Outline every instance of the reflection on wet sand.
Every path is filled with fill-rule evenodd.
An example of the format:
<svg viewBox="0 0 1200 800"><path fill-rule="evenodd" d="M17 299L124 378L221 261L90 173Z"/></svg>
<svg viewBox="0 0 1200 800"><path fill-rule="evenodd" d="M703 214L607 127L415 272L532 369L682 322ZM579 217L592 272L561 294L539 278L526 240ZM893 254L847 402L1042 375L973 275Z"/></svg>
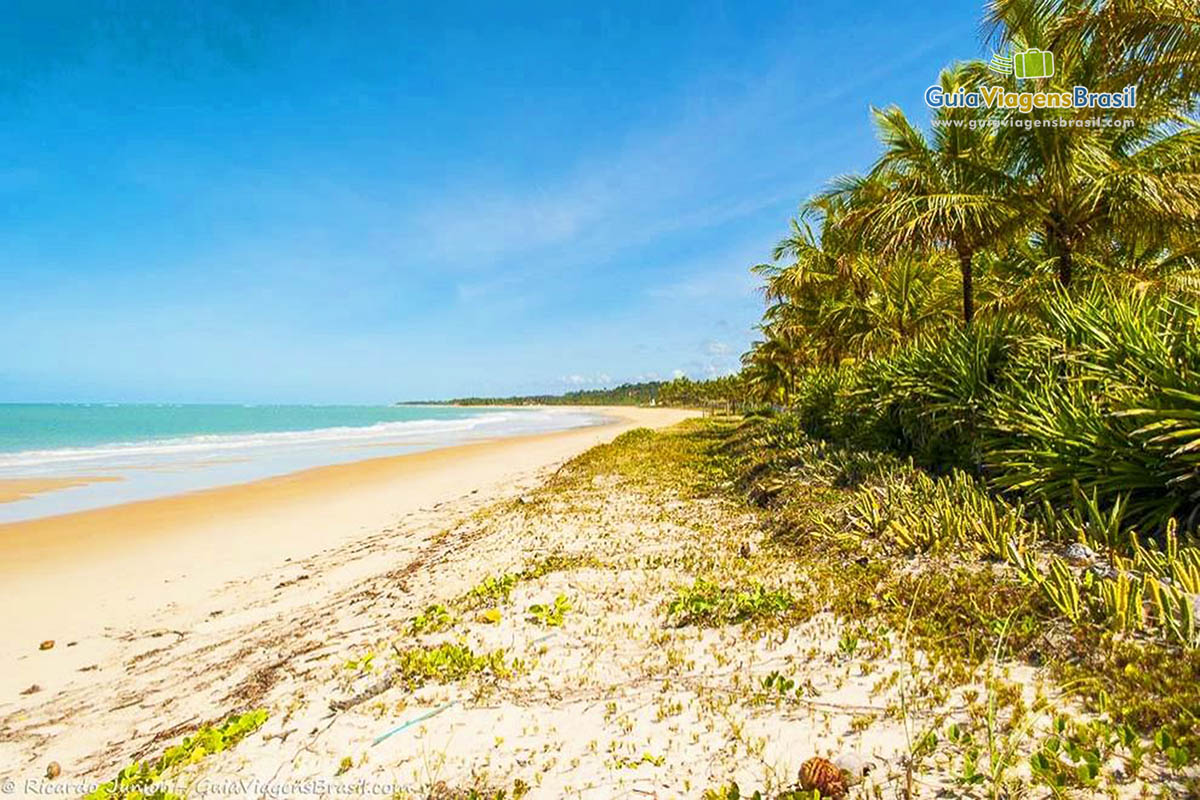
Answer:
<svg viewBox="0 0 1200 800"><path fill-rule="evenodd" d="M0 504L25 499L38 494L96 483L119 481L123 479L116 476L76 476L72 477L46 478L8 478L0 479Z"/></svg>

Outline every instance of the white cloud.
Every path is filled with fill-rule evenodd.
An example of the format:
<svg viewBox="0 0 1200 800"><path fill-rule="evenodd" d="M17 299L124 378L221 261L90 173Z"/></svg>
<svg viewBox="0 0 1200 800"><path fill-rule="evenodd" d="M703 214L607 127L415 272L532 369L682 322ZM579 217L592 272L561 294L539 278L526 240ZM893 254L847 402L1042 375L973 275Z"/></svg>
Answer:
<svg viewBox="0 0 1200 800"><path fill-rule="evenodd" d="M557 178L532 187L511 185L502 175L450 174L438 197L424 197L408 219L400 221L406 251L419 259L430 259L453 270L482 270L514 258L529 258L524 270L561 268L561 263L530 258L547 249L566 247L572 260L592 259L675 232L708 229L802 197L811 187L811 179L792 168L816 160L812 147L795 150L796 164L783 164L756 145L763 135L779 130L781 108L793 108L797 74L803 74L802 59L785 47L778 58L746 68L737 74L699 75L676 96L665 100L658 118L671 121L615 139L609 148L581 156L560 167ZM715 84L730 87L722 92L713 91Z"/></svg>

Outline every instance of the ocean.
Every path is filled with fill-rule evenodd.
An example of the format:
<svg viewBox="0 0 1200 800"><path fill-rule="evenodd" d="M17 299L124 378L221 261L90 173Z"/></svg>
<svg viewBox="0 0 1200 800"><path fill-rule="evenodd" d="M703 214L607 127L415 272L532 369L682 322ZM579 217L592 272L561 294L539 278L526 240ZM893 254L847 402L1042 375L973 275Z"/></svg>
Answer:
<svg viewBox="0 0 1200 800"><path fill-rule="evenodd" d="M37 494L0 504L0 524L255 480L307 468L431 449L475 440L563 430L602 423L602 415L576 409L464 408L437 406L174 405L166 404L0 404L0 484L9 479L113 478Z"/></svg>

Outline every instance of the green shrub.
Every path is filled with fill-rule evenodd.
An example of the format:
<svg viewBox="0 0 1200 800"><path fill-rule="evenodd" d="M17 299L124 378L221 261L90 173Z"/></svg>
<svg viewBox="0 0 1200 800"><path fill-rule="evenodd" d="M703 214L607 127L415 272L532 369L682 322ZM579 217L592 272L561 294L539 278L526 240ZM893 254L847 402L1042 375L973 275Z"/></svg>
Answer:
<svg viewBox="0 0 1200 800"><path fill-rule="evenodd" d="M1177 518L1189 532L1200 520L1200 310L1170 299L1148 294L1118 294L1099 285L1077 296L1055 295L1046 301L1037 320L979 319L970 327L926 336L888 354L855 365L810 369L799 376L786 413L756 423L757 441L767 452L756 456L751 478L788 469L808 457L802 449L816 439L846 447L911 457L916 464L939 474L957 469L987 478L996 488L1059 506L1071 506L1079 493L1093 497L1103 510L1123 501L1129 524L1149 533L1163 530L1169 518Z"/></svg>
<svg viewBox="0 0 1200 800"><path fill-rule="evenodd" d="M464 610L472 610L487 605L507 601L516 585L522 579L519 574L506 573L499 575L485 577L480 583L473 587L455 603Z"/></svg>
<svg viewBox="0 0 1200 800"><path fill-rule="evenodd" d="M1020 345L1018 322L1003 320L980 321L968 329L958 329L922 339L887 358L865 363L859 382L864 405L872 422L867 443L910 456L920 465L940 473L955 468L977 473L982 469L984 435L988 431L995 393L1008 385L1008 367Z"/></svg>
<svg viewBox="0 0 1200 800"><path fill-rule="evenodd" d="M1109 715L1115 722L1126 723L1143 732L1167 731L1176 746L1189 750L1193 758L1200 757L1200 649L1183 652L1128 638L1115 633L1107 633L1100 639L1082 634L1074 645L1071 658L1057 662L1055 667L1061 681L1086 699L1092 710Z"/></svg>
<svg viewBox="0 0 1200 800"><path fill-rule="evenodd" d="M530 620L545 627L561 627L564 621L565 615L572 609L572 605L565 595L559 594L552 603L540 604L534 604L529 607L528 612Z"/></svg>
<svg viewBox="0 0 1200 800"><path fill-rule="evenodd" d="M1025 343L1012 381L998 399L988 443L988 465L999 487L1018 491L1060 505L1070 505L1078 492L1094 497L1103 509L1123 500L1129 523L1146 531L1161 530L1172 516L1192 527L1200 507L1200 435L1194 421L1200 418L1200 334L1196 309L1166 298L1113 292L1100 286L1078 297L1055 296L1044 307L1045 327Z"/></svg>
<svg viewBox="0 0 1200 800"><path fill-rule="evenodd" d="M820 439L843 440L854 438L858 423L856 412L861 401L853 395L858 386L858 373L854 368L846 366L837 368L817 367L809 370L798 384L790 400L790 417L807 436Z"/></svg>
<svg viewBox="0 0 1200 800"><path fill-rule="evenodd" d="M992 558L1003 558L1009 542L1019 545L1036 537L1037 532L1020 505L1012 505L989 494L979 482L962 472L935 478L921 470L892 470L858 491L817 525L831 536L843 531L859 537L878 540L905 553L938 552L964 547L975 548Z"/></svg>
<svg viewBox="0 0 1200 800"><path fill-rule="evenodd" d="M444 604L431 604L425 610L411 620L409 627L409 635L415 635L441 632L450 628L454 622L454 617Z"/></svg>

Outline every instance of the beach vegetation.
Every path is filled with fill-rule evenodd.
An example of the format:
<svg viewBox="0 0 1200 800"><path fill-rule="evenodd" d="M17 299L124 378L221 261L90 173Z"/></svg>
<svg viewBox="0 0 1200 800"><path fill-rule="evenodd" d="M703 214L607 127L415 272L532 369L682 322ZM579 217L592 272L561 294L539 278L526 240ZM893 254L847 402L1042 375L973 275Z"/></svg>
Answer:
<svg viewBox="0 0 1200 800"><path fill-rule="evenodd" d="M344 667L348 671L364 673L369 673L374 671L375 665L376 652L372 650L367 652L361 656L349 659L345 662Z"/></svg>
<svg viewBox="0 0 1200 800"><path fill-rule="evenodd" d="M411 635L419 635L425 633L435 633L444 631L450 628L455 622L455 617L444 604L432 604L411 620L408 630Z"/></svg>
<svg viewBox="0 0 1200 800"><path fill-rule="evenodd" d="M465 612L479 609L485 606L501 605L509 601L514 590L520 583L538 579L555 572L566 571L596 565L597 561L593 555L584 554L551 553L530 563L522 569L486 577L450 604L452 608ZM452 624L454 618L450 614L446 628ZM433 611L434 616L440 615L442 611Z"/></svg>
<svg viewBox="0 0 1200 800"><path fill-rule="evenodd" d="M670 548L648 539L641 555L594 545L582 560L562 550L513 571L507 604L523 579L583 565L589 572L575 591L596 591L606 569L622 573L622 590L578 609L581 630L636 637L639 626L590 613L617 600L662 613L660 623L644 633L656 654L638 667L664 684L648 706L658 725L681 725L694 712L698 727L682 729L694 740L708 731L725 731L722 753L732 759L762 759L765 740L755 734L772 714L813 719L815 756L847 739L846 746L899 725L905 734L885 776L856 795L935 784L961 796L1109 794L1132 782L1183 794L1195 783L1199 653L1174 636L1145 589L1141 612L1134 600L1136 579L1184 589L1192 579L1192 545L1177 523L1152 536L1130 530L1124 512L1080 492L1069 506L1043 502L994 486L986 470L934 469L908 453L808 430L796 414L780 409L770 414L695 419L666 431L636 431L566 464L530 505L503 504L500 513L551 532L571 523L588 526L588 542L628 536L629 509L638 508L638 529L653 518L676 538ZM617 748L594 745L570 763L598 756L613 771L674 769L676 750L660 748L630 705L613 700L602 709L605 723L622 738ZM401 685L416 686L524 670L499 650L500 665L461 642L407 656ZM760 798L803 797L793 774L765 772L755 777ZM842 689L870 694L843 709L832 692ZM697 680L714 663L729 680ZM502 684L496 690L522 696L523 686ZM1078 543L1090 554L1085 564L1069 548ZM609 517L596 517L595 508L615 509Z"/></svg>
<svg viewBox="0 0 1200 800"><path fill-rule="evenodd" d="M636 769L644 765L661 766L665 763L665 757L661 755L655 755L648 752L644 752L638 757L629 757L621 755L616 756L612 762L612 766L619 769Z"/></svg>
<svg viewBox="0 0 1200 800"><path fill-rule="evenodd" d="M699 577L693 584L679 588L673 598L667 603L666 612L670 624L676 627L688 625L715 626L770 619L778 619L792 611L796 605L796 601L787 589L769 589L759 584L738 587L721 585Z"/></svg>
<svg viewBox="0 0 1200 800"><path fill-rule="evenodd" d="M230 749L243 739L258 730L267 721L268 713L265 709L256 709L245 713L232 715L219 724L204 726L177 744L167 748L158 758L148 761L136 761L121 769L113 780L104 783L85 796L86 800L120 800L138 798L150 800L177 800L185 795L173 792L171 788L185 768L198 762L211 755Z"/></svg>
<svg viewBox="0 0 1200 800"><path fill-rule="evenodd" d="M904 630L910 645L922 651L952 684L963 684L994 655L1048 666L1067 692L1083 700L1091 710L1145 738L1166 726L1173 741L1185 739L1172 758L1194 758L1197 721L1194 712L1193 681L1198 679L1193 597L1195 546L1180 543L1176 523L1169 523L1154 541L1114 525L1114 516L1083 495L1067 508L1013 501L959 470L939 475L903 461L852 486L814 496L806 480L809 469L828 475L827 466L814 463L811 449L799 448L801 468L794 472L780 459L765 474L746 427L794 431L794 420L781 415L746 422L729 443L758 481L783 475L781 486L766 514L774 536L800 560L815 585L826 587L827 606L856 625L877 619L893 630ZM1072 544L1082 544L1093 556L1088 564L1069 562L1064 554ZM762 434L764 442L792 434L776 431ZM845 634L838 647L843 651L857 649Z"/></svg>
<svg viewBox="0 0 1200 800"><path fill-rule="evenodd" d="M701 800L821 800L821 793L816 790L807 791L798 789L777 793L764 794L762 790L757 789L750 793L743 793L737 783L729 783L718 788L705 790Z"/></svg>
<svg viewBox="0 0 1200 800"><path fill-rule="evenodd" d="M669 581L660 602L665 628L651 637L665 657L647 668L677 677L698 669L688 628L720 628L722 638L749 635L777 641L803 625L832 635L807 657L876 680L872 692L892 697L875 712L846 717L846 730L858 736L881 725L904 724L909 747L902 757L900 783L936 773L959 793L984 796L1017 792L1106 793L1130 781L1161 782L1181 792L1195 780L1199 650L1174 633L1169 619L1186 620L1182 605L1164 598L1162 613L1139 581L1190 593L1194 545L1178 520L1148 534L1136 529L1123 505L1104 503L1100 492L1073 491L1063 503L997 485L985 458L941 469L910 449L871 440L870 395L861 384L838 383L819 411L791 408L689 421L667 431L633 431L566 464L546 488L535 513L556 519L555 503L593 520L587 497L603 499L625 491L689 518L700 547L635 560L638 566L691 572L687 582ZM699 702L729 725L731 746L751 754L757 746L733 708L820 709L826 688L785 667L772 665ZM988 423L986 407L947 404L961 422L928 437L957 435L964 419ZM721 509L724 521L711 536L695 519L699 508ZM628 737L639 724L611 703L605 717ZM776 776L758 787L763 797L785 797L796 788ZM738 553L748 534L732 520L746 520L760 545ZM1036 670L1032 685L1008 674L1017 667ZM987 456L987 449L957 443L949 450ZM665 694L657 706L664 720L672 702ZM608 564L593 557L591 568L616 569L620 561ZM1072 555L1075 544L1086 546L1087 563ZM972 365L952 374L987 376ZM862 367L843 365L842 380ZM716 659L729 669L730 652ZM931 424L914 415L910 425Z"/></svg>
<svg viewBox="0 0 1200 800"><path fill-rule="evenodd" d="M529 619L534 622L544 627L558 627L562 626L565 616L571 609L572 605L565 595L560 594L550 603L539 603L531 605L528 609Z"/></svg>
<svg viewBox="0 0 1200 800"><path fill-rule="evenodd" d="M507 573L499 575L485 577L480 583L472 587L456 604L466 609L473 609L485 605L506 602L509 598L513 590L521 578L518 574Z"/></svg>
<svg viewBox="0 0 1200 800"><path fill-rule="evenodd" d="M521 660L508 658L505 650L500 649L484 653L477 653L465 644L448 642L429 647L416 647L397 650L392 658L395 668L395 680L410 688L416 688L429 683L443 684L456 682L472 676L482 676L500 680L509 677L522 668Z"/></svg>

